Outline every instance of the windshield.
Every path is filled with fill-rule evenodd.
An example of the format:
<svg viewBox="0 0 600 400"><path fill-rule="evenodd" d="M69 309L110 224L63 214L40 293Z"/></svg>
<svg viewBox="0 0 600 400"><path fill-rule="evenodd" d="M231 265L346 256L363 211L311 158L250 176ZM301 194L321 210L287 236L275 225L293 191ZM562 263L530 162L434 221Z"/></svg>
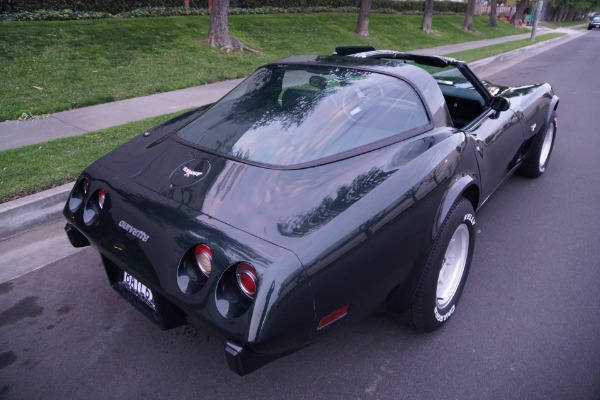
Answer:
<svg viewBox="0 0 600 400"><path fill-rule="evenodd" d="M476 92L476 90L471 82L454 66L440 67L426 65L410 62L410 63L419 67L425 70L431 74L443 91L443 86L449 86L460 89L469 89Z"/></svg>
<svg viewBox="0 0 600 400"><path fill-rule="evenodd" d="M399 79L377 73L344 68L311 66L284 65L262 67L241 84L195 120L180 130L178 136L196 145L242 159L262 163L286 166L306 163L350 151L359 147L381 141L402 133L418 133L430 124L423 104L414 89Z"/></svg>

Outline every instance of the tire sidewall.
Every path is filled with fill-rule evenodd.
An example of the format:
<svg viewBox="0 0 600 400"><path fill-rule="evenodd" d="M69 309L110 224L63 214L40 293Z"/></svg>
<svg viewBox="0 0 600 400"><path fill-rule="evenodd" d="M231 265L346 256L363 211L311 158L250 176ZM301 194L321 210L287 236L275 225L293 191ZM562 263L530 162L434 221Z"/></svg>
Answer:
<svg viewBox="0 0 600 400"><path fill-rule="evenodd" d="M458 199L443 223L428 260L418 293L421 298L422 315L418 322L413 320L416 328L427 331L432 331L441 327L456 312L456 308L466 282L469 273L475 242L475 215L472 205L465 199ZM456 230L461 224L465 224L469 233L469 240L467 257L459 284L450 302L443 309L438 309L437 302L437 284L444 259L450 241Z"/></svg>

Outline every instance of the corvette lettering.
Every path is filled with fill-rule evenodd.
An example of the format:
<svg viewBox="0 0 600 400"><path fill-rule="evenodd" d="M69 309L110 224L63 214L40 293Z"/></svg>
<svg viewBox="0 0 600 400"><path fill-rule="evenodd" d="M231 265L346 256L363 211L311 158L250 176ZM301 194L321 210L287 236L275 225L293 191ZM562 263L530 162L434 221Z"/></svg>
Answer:
<svg viewBox="0 0 600 400"><path fill-rule="evenodd" d="M140 230L133 227L126 222L122 220L121 220L118 225L120 227L131 234L135 237L143 241L143 242L147 242L149 240L150 236L143 231Z"/></svg>
<svg viewBox="0 0 600 400"><path fill-rule="evenodd" d="M187 177L193 176L196 177L200 176L203 174L202 172L194 171L189 168L186 166L184 166L183 169L184 173L185 172L184 176Z"/></svg>

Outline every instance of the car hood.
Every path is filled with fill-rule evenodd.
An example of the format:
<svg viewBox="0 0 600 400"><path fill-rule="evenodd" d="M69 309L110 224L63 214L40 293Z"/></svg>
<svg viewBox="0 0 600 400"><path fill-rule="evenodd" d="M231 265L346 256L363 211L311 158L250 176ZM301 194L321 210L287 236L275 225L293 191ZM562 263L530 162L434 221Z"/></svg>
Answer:
<svg viewBox="0 0 600 400"><path fill-rule="evenodd" d="M464 145L463 139L447 131L430 132L365 154L323 165L299 169L284 169L252 165L194 148L170 136L173 130L162 127L148 137L140 136L97 161L119 176L208 216L251 234L291 250L304 243L303 239L320 230L341 214L352 208L357 214L348 218L359 225L361 216L372 216L389 204L389 193L374 197L377 201L359 202L393 177L396 194L391 196L394 202L403 192L408 192L432 170L431 163L442 163L447 154ZM435 146L449 136L456 137L446 146ZM423 157L433 147L440 155ZM182 118L179 123L170 125L180 126L187 118Z"/></svg>

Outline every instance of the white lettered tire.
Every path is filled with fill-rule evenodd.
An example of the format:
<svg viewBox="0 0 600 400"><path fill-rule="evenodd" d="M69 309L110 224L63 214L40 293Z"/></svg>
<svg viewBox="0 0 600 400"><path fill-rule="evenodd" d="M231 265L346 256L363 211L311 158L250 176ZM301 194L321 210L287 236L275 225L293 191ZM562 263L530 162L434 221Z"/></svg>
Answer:
<svg viewBox="0 0 600 400"><path fill-rule="evenodd" d="M473 207L469 201L464 198L460 198L455 202L441 226L428 259L416 293L410 307L410 316L412 324L417 330L432 331L439 328L455 313L458 302L466 281L470 267L473 252L475 236L475 216Z"/></svg>
<svg viewBox="0 0 600 400"><path fill-rule="evenodd" d="M542 175L545 171L549 161L549 159L553 149L557 131L557 121L556 112L553 112L546 127L539 132L532 145L530 152L523 162L517 172L521 175L533 178L536 178Z"/></svg>

